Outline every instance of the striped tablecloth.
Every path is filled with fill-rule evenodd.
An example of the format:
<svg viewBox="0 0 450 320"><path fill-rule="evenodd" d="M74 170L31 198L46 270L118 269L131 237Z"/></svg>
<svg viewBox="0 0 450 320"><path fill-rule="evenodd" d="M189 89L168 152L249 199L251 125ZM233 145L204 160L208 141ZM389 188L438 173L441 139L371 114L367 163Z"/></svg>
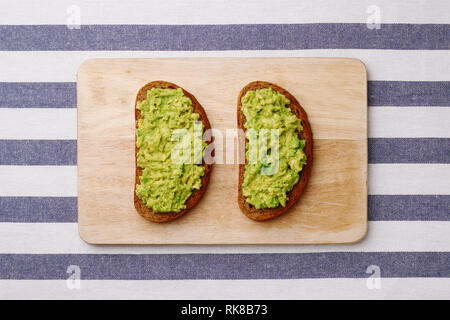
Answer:
<svg viewBox="0 0 450 320"><path fill-rule="evenodd" d="M210 1L35 1L2 1L0 13L0 299L23 298L153 298L158 299L201 298L297 299L302 298L450 298L450 1L339 0L299 1L290 0ZM350 245L290 246L94 246L83 243L77 232L76 83L77 67L86 59L96 57L352 57L361 59L367 65L369 81L369 233L362 242Z"/></svg>

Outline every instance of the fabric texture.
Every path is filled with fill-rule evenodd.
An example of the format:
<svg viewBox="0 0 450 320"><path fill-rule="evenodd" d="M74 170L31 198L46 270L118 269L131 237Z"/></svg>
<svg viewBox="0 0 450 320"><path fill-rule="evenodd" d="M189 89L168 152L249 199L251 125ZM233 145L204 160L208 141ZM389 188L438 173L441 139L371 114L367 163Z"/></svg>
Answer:
<svg viewBox="0 0 450 320"><path fill-rule="evenodd" d="M189 6L183 1L127 1L126 6L118 2L60 1L54 5L47 1L18 0L3 4L0 22L0 299L190 299L327 299L450 299L450 23L450 1L381 1L339 0L302 1L284 0L277 3L265 0L229 1L193 1ZM91 246L79 238L77 228L77 204L76 69L87 58L180 57L307 57L311 56L360 58L368 70L369 151L369 234L360 243L346 245L276 246Z"/></svg>

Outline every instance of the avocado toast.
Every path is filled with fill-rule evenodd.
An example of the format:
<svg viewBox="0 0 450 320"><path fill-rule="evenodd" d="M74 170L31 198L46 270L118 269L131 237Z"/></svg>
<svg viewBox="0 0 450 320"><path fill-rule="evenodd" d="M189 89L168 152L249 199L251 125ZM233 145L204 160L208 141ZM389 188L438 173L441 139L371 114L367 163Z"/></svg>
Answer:
<svg viewBox="0 0 450 320"><path fill-rule="evenodd" d="M134 197L135 208L141 216L150 221L157 222L165 222L173 220L187 212L199 202L206 190L211 173L212 165L205 162L202 156L201 163L178 164L172 162L170 156L175 143L171 137L174 130L185 128L190 130L193 123L202 122L202 134L211 127L205 111L194 96L175 84L163 81L155 81L147 84L139 90L136 98L135 109L135 125L136 129L135 146L135 168L136 166ZM202 155L207 143L202 142Z"/></svg>
<svg viewBox="0 0 450 320"><path fill-rule="evenodd" d="M248 218L258 221L268 220L276 217L285 212L295 204L303 192L311 173L312 159L312 134L310 125L305 111L294 97L286 90L274 84L261 81L256 81L248 84L241 91L238 98L237 111L237 118L238 128L243 130L246 135L246 159L245 164L239 164L238 201L240 209ZM250 129L255 130L258 137L261 129L275 129L280 132L278 149L279 159L276 174L262 174L261 171L265 164L259 160L255 163L249 163L249 138L247 134Z"/></svg>

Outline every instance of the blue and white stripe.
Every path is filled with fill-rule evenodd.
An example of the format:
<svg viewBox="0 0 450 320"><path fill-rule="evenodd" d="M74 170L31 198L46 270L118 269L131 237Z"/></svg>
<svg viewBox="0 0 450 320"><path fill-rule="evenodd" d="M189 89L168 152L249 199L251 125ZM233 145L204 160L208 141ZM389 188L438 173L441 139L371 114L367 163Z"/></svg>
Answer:
<svg viewBox="0 0 450 320"><path fill-rule="evenodd" d="M419 25L403 24L383 24L383 28L376 31L369 29L365 23L342 24L338 23L314 23L310 24L248 24L224 25L82 25L80 29L70 29L63 25L0 26L0 50L9 51L30 51L115 50L159 50L163 51L234 50L277 50L322 49L378 49L411 50L449 50L450 46L445 36L450 27L440 24L423 24Z"/></svg>
<svg viewBox="0 0 450 320"><path fill-rule="evenodd" d="M243 1L114 1L107 3L87 1L37 1L16 0L4 5L0 15L0 298L256 298L450 298L450 71L450 3L446 1L412 1L322 0L312 2L255 0ZM369 233L362 242L350 245L298 246L92 246L80 240L77 229L76 90L76 72L79 65L87 58L154 57L307 57L311 56L352 57L361 59L368 69L369 125ZM69 290L65 283L69 264L81 267L82 290ZM382 288L370 291L366 286L366 268L371 265L380 266ZM366 25L368 6L380 7L381 29L369 29ZM72 4L81 8L81 29L70 29L65 26Z"/></svg>

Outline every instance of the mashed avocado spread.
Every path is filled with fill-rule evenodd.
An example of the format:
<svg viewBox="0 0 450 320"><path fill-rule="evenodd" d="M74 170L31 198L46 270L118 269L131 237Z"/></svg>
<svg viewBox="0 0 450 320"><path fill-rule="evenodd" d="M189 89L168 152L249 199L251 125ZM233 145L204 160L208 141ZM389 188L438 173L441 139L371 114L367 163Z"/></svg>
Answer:
<svg viewBox="0 0 450 320"><path fill-rule="evenodd" d="M246 201L257 209L274 208L280 205L285 206L288 200L287 194L299 180L299 174L307 160L304 151L306 141L298 139L298 135L303 129L300 120L293 114L288 106L290 102L284 95L270 88L248 91L241 99L242 111L246 119L245 127L249 141L246 145L246 156L247 162L245 166L244 179L242 186L242 191ZM267 150L265 158L260 156L250 162L249 147L255 139L248 136L253 131L259 144L267 141ZM270 139L260 140L263 131L277 132L278 142L276 151ZM274 154L278 156L278 162L273 171L268 174L264 169L275 163ZM270 136L266 132L264 136Z"/></svg>
<svg viewBox="0 0 450 320"><path fill-rule="evenodd" d="M172 151L179 142L174 138L173 134L176 130L185 129L193 135L195 123L199 125L199 114L193 112L192 100L185 96L181 88L173 89L153 88L147 92L146 100L136 103L141 114L136 131L137 140L136 144L139 149L137 156L137 165L144 170L139 178L140 182L136 187L136 194L145 204L155 212L178 212L186 208L186 201L195 189L200 189L205 167L199 162L194 162L194 156L190 157L190 161L183 163L172 161ZM202 155L206 145L203 141L201 145ZM205 130L201 124L201 133Z"/></svg>

